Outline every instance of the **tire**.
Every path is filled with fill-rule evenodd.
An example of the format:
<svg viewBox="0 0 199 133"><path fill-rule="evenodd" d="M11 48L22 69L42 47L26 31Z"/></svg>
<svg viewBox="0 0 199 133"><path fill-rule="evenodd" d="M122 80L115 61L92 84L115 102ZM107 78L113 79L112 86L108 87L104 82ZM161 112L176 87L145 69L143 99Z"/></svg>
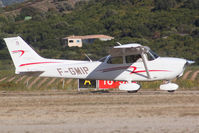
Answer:
<svg viewBox="0 0 199 133"><path fill-rule="evenodd" d="M175 90L170 90L167 92L171 93L175 92Z"/></svg>
<svg viewBox="0 0 199 133"><path fill-rule="evenodd" d="M137 90L135 91L126 91L129 93L137 93L139 91Z"/></svg>

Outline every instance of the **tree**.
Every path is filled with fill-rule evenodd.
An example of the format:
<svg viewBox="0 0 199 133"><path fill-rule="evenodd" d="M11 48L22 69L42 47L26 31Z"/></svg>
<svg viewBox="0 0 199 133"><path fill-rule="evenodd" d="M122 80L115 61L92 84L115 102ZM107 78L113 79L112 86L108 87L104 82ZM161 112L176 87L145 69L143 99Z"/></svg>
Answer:
<svg viewBox="0 0 199 133"><path fill-rule="evenodd" d="M198 27L199 27L199 18L195 20L194 24Z"/></svg>
<svg viewBox="0 0 199 133"><path fill-rule="evenodd" d="M25 7L21 9L20 13L21 14L17 16L16 21L23 20L25 20L23 19L27 16L32 16L32 17L36 15L41 14L41 12L39 11L40 10L33 7Z"/></svg>
<svg viewBox="0 0 199 133"><path fill-rule="evenodd" d="M199 0L188 0L184 3L183 7L185 7L191 9L199 9Z"/></svg>
<svg viewBox="0 0 199 133"><path fill-rule="evenodd" d="M176 6L176 0L154 0L155 8L157 10L168 10Z"/></svg>

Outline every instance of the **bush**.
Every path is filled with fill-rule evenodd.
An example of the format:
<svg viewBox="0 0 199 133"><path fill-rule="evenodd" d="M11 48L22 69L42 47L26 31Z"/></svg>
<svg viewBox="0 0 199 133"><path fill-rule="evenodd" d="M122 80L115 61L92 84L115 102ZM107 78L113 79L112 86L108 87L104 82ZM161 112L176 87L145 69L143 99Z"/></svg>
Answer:
<svg viewBox="0 0 199 133"><path fill-rule="evenodd" d="M188 0L185 2L184 3L183 7L185 7L191 9L199 9L199 0Z"/></svg>
<svg viewBox="0 0 199 133"><path fill-rule="evenodd" d="M198 28L199 26L199 18L197 18L194 23Z"/></svg>
<svg viewBox="0 0 199 133"><path fill-rule="evenodd" d="M158 10L168 10L176 6L176 0L154 0L155 5L155 9Z"/></svg>

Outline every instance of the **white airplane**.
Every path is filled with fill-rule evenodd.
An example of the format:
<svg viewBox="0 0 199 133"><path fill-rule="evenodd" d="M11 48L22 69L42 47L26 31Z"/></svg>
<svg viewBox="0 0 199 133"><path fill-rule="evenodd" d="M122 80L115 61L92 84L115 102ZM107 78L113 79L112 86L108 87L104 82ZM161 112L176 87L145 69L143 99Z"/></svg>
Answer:
<svg viewBox="0 0 199 133"><path fill-rule="evenodd" d="M186 66L190 64L194 63L194 61L189 61L185 59L164 57L160 57L152 51L151 51L149 47L144 46L135 43L131 44L127 44L113 47L110 51L110 55L107 56L97 61L85 61L69 60L51 59L47 59L40 56L20 37L14 37L10 38L4 38L15 67L16 68L15 73L20 74L34 75L42 77L72 78L83 79L108 80L128 81L126 84L120 84L119 89L130 92L136 92L140 89L140 85L135 82L140 81L150 81L163 80L168 82L161 85L159 89L172 92L178 89L178 85L170 82L171 80L182 76Z"/></svg>

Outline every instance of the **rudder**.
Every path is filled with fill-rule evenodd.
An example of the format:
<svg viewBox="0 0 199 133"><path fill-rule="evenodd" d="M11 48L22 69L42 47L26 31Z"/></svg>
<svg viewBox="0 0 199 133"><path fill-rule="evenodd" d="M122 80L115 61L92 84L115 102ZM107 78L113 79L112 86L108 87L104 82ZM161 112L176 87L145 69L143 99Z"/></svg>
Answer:
<svg viewBox="0 0 199 133"><path fill-rule="evenodd" d="M20 66L19 65L27 62L36 61L42 60L43 58L36 53L22 38L18 36L19 37L4 38L4 42L5 41L7 46L12 59L15 67L16 69Z"/></svg>

